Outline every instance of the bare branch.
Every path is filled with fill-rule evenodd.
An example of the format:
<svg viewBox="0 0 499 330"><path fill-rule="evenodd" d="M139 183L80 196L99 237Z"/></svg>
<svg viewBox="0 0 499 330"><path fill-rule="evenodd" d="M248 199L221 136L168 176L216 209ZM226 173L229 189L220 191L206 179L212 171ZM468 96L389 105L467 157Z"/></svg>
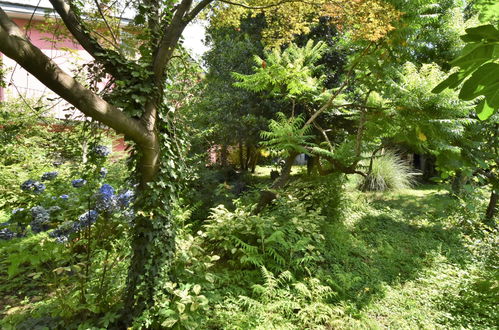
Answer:
<svg viewBox="0 0 499 330"><path fill-rule="evenodd" d="M114 32L110 26L106 18L98 1L99 0L94 0L96 6L99 13L103 20L113 39L115 48L118 48L119 44Z"/></svg>

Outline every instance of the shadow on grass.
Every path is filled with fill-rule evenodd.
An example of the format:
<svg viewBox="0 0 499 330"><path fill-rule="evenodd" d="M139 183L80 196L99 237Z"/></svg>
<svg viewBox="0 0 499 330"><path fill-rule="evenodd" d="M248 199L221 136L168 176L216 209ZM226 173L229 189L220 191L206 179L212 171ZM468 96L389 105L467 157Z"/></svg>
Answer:
<svg viewBox="0 0 499 330"><path fill-rule="evenodd" d="M382 210L388 208L398 210L403 210L405 218L409 219L416 216L423 215L430 217L434 221L439 221L451 214L455 213L459 202L455 199L453 199L446 191L430 193L426 192L433 189L424 187L415 191L422 193L420 196L409 194L395 194L384 197L382 200L378 199L373 200L371 204L375 209Z"/></svg>
<svg viewBox="0 0 499 330"><path fill-rule="evenodd" d="M345 302L356 307L353 314L360 311L372 301L384 297L387 286L398 286L422 276L422 272L440 262L464 265L471 261L470 256L462 241L459 228L448 226L443 218L448 212L447 207L451 208L454 202L448 196L436 194L415 197L403 195L376 201L371 206L379 212L370 212L357 220L352 229L338 224L329 234L331 244L328 259L332 261L330 265L329 283L338 294L336 302ZM420 215L426 215L423 221L413 220Z"/></svg>

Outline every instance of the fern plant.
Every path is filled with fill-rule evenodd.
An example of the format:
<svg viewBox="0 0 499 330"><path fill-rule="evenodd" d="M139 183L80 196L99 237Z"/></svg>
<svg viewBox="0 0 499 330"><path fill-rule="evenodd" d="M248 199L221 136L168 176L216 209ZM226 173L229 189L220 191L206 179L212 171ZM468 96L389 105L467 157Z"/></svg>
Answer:
<svg viewBox="0 0 499 330"><path fill-rule="evenodd" d="M290 270L276 275L262 266L261 271L264 284L253 285L253 297L243 295L236 298L230 298L225 304L226 309L218 312L218 318L230 319L231 328L274 329L312 329L330 327L343 311L327 302L335 295L331 288L322 284L317 278L306 278L300 281L295 280Z"/></svg>
<svg viewBox="0 0 499 330"><path fill-rule="evenodd" d="M302 115L288 118L287 116L280 112L277 115L277 120L271 119L269 123L269 131L262 131L261 136L265 141L261 142L262 146L267 147L272 154L287 157L292 153L308 153L307 147L312 147L315 145L308 141L313 138L313 135L308 135L311 130L311 125L304 125L305 121Z"/></svg>
<svg viewBox="0 0 499 330"><path fill-rule="evenodd" d="M220 254L222 258L235 267L248 269L256 269L265 266L273 271L281 272L290 269L296 274L308 274L324 260L322 252L325 248L326 239L322 232L321 228L326 221L319 211L308 209L306 204L291 196L276 200L276 207L269 213L252 216L250 208L237 208L233 213L221 205L213 209L211 215L204 227L208 247L215 253Z"/></svg>

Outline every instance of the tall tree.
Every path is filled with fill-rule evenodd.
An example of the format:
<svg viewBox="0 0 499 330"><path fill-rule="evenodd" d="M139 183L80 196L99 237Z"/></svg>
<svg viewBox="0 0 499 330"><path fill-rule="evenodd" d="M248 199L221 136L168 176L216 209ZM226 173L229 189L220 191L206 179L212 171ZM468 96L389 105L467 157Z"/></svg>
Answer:
<svg viewBox="0 0 499 330"><path fill-rule="evenodd" d="M123 317L128 321L154 303L155 298L162 294L163 284L167 279L175 245L174 238L174 225L171 213L172 203L176 193L181 166L177 163L179 150L174 142L175 137L167 116L168 105L165 101L165 84L167 77L167 69L172 59L183 30L212 0L205 0L195 3L191 0L171 1L148 1L134 2L135 20L130 29L138 43L139 54L131 54L119 40L125 37L119 25L107 24L105 33L92 29L81 3L76 1L51 0L51 4L62 20L70 33L95 60L95 64L111 78L114 88L109 95L102 97L65 72L30 41L24 32L0 9L0 51L15 61L60 96L88 116L125 135L134 145L135 178L139 185L139 193L136 203L137 215L134 222L132 244L133 255L130 264ZM105 6L99 4L93 11L101 13L100 22L107 20L102 10ZM126 1L121 7L124 11L127 5ZM105 35L112 36L109 43Z"/></svg>

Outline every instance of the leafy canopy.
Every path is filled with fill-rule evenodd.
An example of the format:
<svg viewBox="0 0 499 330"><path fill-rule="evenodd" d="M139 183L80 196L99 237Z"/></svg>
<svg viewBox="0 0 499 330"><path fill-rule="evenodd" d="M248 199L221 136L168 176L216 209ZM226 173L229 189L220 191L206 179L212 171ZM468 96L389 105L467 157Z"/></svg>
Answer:
<svg viewBox="0 0 499 330"><path fill-rule="evenodd" d="M476 111L480 119L485 120L491 116L499 107L499 31L493 24L489 24L467 29L466 34L461 37L467 44L459 57L453 60L451 65L460 68L432 90L437 94L447 88L457 88L462 85L459 96L463 100L472 100L478 97L483 97L476 107Z"/></svg>
<svg viewBox="0 0 499 330"><path fill-rule="evenodd" d="M328 16L332 18L331 23L336 25L356 39L376 41L382 38L390 31L394 29L392 23L401 17L401 13L393 6L384 1L376 0L321 0L312 2L264 0L245 0L238 1L238 5L229 5L223 2L217 3L214 7L214 13L210 19L213 26L229 26L238 27L242 17L253 16L261 14L265 15L267 26L263 33L264 43L270 48L291 42L296 35L309 33L312 25L318 22L319 17Z"/></svg>
<svg viewBox="0 0 499 330"><path fill-rule="evenodd" d="M256 66L253 67L254 73L249 75L237 73L232 74L239 82L235 83L235 86L256 92L266 91L270 92L271 96L293 99L307 98L311 96L319 96L321 93L321 88L324 77L313 77L318 68L315 64L327 48L325 42L319 42L315 44L313 40L309 40L305 47L299 47L295 44L291 44L287 49L281 52L278 48L269 53L268 52L265 60L255 54L254 59Z"/></svg>

